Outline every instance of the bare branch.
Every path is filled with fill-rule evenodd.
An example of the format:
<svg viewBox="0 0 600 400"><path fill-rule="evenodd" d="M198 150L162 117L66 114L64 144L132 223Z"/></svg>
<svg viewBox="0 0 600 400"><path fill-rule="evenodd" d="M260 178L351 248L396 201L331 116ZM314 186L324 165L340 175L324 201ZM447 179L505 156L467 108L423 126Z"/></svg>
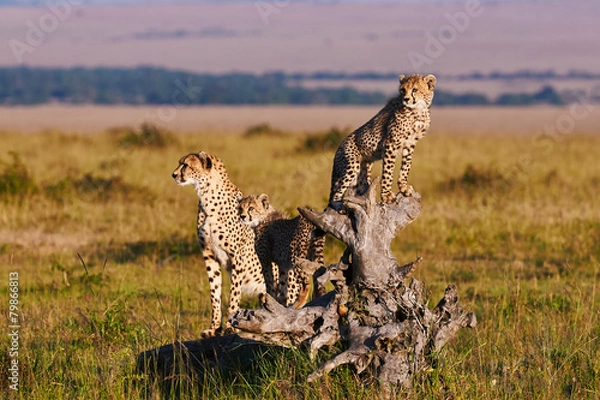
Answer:
<svg viewBox="0 0 600 400"><path fill-rule="evenodd" d="M418 257L415 261L409 263L404 265L404 266L398 268L399 278L400 279L402 280L410 276L421 262L423 259L422 257Z"/></svg>
<svg viewBox="0 0 600 400"><path fill-rule="evenodd" d="M331 208L326 209L324 212L318 212L305 208L298 208L299 213L315 225L324 231L331 234L343 242L351 246L353 245L355 238L355 234L352 227L351 221L347 218L340 218L341 214Z"/></svg>

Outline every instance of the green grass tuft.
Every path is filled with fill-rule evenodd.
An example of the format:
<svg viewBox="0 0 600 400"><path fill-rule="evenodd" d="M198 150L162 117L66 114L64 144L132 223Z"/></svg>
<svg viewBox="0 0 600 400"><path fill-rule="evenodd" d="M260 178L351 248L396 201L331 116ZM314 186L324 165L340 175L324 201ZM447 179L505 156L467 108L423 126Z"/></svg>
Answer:
<svg viewBox="0 0 600 400"><path fill-rule="evenodd" d="M258 137L281 137L287 135L285 132L279 129L273 128L270 124L266 123L262 123L248 127L244 132L243 137L247 138Z"/></svg>
<svg viewBox="0 0 600 400"><path fill-rule="evenodd" d="M27 167L22 161L18 153L13 151L9 152L13 162L5 162L0 159L0 167L2 170L0 173L0 199L18 198L22 198L37 192L38 189Z"/></svg>
<svg viewBox="0 0 600 400"><path fill-rule="evenodd" d="M324 132L308 134L304 139L298 150L300 152L312 153L321 152L335 152L339 145L352 131L348 128L341 129L333 126L332 128Z"/></svg>
<svg viewBox="0 0 600 400"><path fill-rule="evenodd" d="M469 164L459 178L452 178L447 181L440 184L441 191L446 192L463 192L471 194L476 192L480 192L485 190L490 191L502 190L504 191L509 189L512 183L510 179L505 176L496 168L491 167L483 168Z"/></svg>
<svg viewBox="0 0 600 400"><path fill-rule="evenodd" d="M163 148L175 141L174 135L169 131L154 124L148 123L142 123L137 131L127 127L110 129L110 133L118 136L118 143L121 148Z"/></svg>

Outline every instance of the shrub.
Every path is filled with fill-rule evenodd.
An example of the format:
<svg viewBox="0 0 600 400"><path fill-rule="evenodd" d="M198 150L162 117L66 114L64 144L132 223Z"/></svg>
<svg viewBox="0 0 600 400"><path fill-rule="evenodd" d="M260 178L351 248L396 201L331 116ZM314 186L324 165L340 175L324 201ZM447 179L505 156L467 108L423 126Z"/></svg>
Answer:
<svg viewBox="0 0 600 400"><path fill-rule="evenodd" d="M174 142L175 140L171 132L154 124L148 123L144 123L139 127L138 131L130 128L115 128L109 131L110 133L122 135L121 136L118 142L119 146L125 148L163 148L168 144Z"/></svg>
<svg viewBox="0 0 600 400"><path fill-rule="evenodd" d="M67 177L55 184L46 186L45 191L48 196L55 201L62 202L74 196L86 201L99 202L104 202L115 199L129 200L133 200L142 198L146 201L153 201L154 197L147 188L141 187L124 182L120 176L102 177L87 173L83 177L76 179Z"/></svg>
<svg viewBox="0 0 600 400"><path fill-rule="evenodd" d="M351 130L348 128L340 129L336 127L332 127L328 131L307 135L303 141L298 151L303 152L312 152L335 151L343 140L350 134Z"/></svg>
<svg viewBox="0 0 600 400"><path fill-rule="evenodd" d="M23 197L29 194L36 192L37 188L30 173L18 154L14 152L9 152L13 162L9 163L0 160L0 166L4 167L0 175L0 198L17 197Z"/></svg>
<svg viewBox="0 0 600 400"><path fill-rule="evenodd" d="M508 188L511 184L510 179L506 178L501 172L494 168L489 167L485 169L469 164L461 176L457 178L452 178L440 185L441 191L462 192L473 193L482 190L488 191L493 190L503 190Z"/></svg>
<svg viewBox="0 0 600 400"><path fill-rule="evenodd" d="M254 125L247 128L243 136L247 138L263 136L284 136L285 134L283 131L272 127L267 123L261 123L263 124Z"/></svg>

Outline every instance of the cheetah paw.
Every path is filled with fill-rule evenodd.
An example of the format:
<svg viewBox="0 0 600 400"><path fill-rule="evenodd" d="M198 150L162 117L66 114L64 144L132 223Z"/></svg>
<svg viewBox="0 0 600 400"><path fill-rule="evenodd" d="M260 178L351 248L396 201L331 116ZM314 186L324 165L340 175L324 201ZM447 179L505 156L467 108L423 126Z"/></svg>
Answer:
<svg viewBox="0 0 600 400"><path fill-rule="evenodd" d="M222 330L221 334L224 335L228 335L236 333L236 329L229 325Z"/></svg>
<svg viewBox="0 0 600 400"><path fill-rule="evenodd" d="M211 338L217 336L217 330L215 329L206 329L201 332L201 336L204 340L205 339Z"/></svg>
<svg viewBox="0 0 600 400"><path fill-rule="evenodd" d="M382 199L384 203L394 203L396 200L396 195L392 192L386 192L382 193Z"/></svg>
<svg viewBox="0 0 600 400"><path fill-rule="evenodd" d="M399 191L403 196L408 197L412 196L412 195L414 192L414 188L410 185L406 184L403 184L399 186Z"/></svg>

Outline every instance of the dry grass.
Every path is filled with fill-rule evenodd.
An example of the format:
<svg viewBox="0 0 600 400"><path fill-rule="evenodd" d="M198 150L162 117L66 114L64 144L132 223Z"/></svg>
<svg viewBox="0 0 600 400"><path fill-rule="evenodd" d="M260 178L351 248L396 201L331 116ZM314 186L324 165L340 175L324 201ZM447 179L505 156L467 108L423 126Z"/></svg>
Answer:
<svg viewBox="0 0 600 400"><path fill-rule="evenodd" d="M176 134L162 147L122 147L116 134L76 135L57 132L0 135L0 177L11 162L10 150L19 155L36 190L26 196L2 193L0 200L0 264L19 273L21 313L21 391L12 397L29 399L96 398L142 398L144 378L135 374L134 361L139 351L176 340L194 339L206 327L210 313L206 278L195 237L196 196L191 188L177 188L170 175L181 155L202 149L222 157L233 181L247 194L267 192L275 205L293 214L297 206L325 207L333 152L298 151L305 138L301 135L271 135L246 138L238 134ZM443 351L440 367L417 378L413 396L437 399L445 389L464 399L531 398L598 398L600 394L600 296L596 293L600 275L600 205L596 197L600 187L600 167L592 150L600 146L599 136L570 135L548 149L534 146L530 135L495 136L450 134L439 129L418 144L410 180L423 197L423 214L397 237L393 249L400 262L423 256L425 260L415 276L427 284L432 304L440 298L447 283L457 284L464 305L476 312L480 323L476 331L466 331ZM291 351L259 364L253 373L245 376L209 376L185 389L188 398L378 398L376 388L359 384L350 370L341 369L328 380L312 386L303 379L316 365L301 351ZM102 184L83 192L72 182L81 182L88 175L100 182L120 182L108 190ZM328 242L326 258L331 262L341 255L341 247L333 241ZM69 177L67 189L51 191ZM8 391L6 377L0 375L0 388ZM0 369L4 375L8 358L1 358ZM256 300L247 298L246 305L252 307ZM531 162L524 166L523 156L529 156Z"/></svg>

